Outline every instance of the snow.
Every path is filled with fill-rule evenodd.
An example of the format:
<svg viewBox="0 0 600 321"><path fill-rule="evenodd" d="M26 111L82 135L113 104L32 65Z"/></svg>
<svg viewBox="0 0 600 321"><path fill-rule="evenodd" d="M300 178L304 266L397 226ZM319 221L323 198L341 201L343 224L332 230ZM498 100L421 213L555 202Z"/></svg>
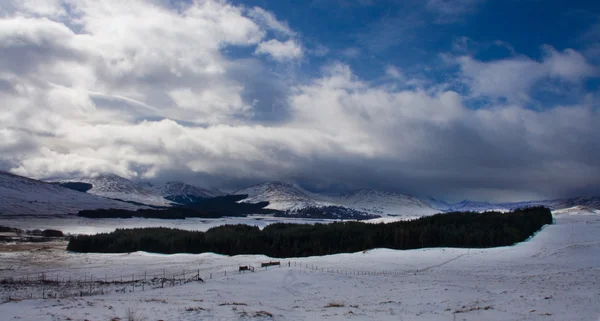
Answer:
<svg viewBox="0 0 600 321"><path fill-rule="evenodd" d="M23 216L28 215L55 215L74 214L81 210L87 209L110 208L118 208L136 210L138 206L76 191L56 185L11 174L4 172L0 172L0 216L15 215Z"/></svg>
<svg viewBox="0 0 600 321"><path fill-rule="evenodd" d="M316 194L311 193L296 186L281 182L266 182L237 191L232 194L239 195L245 194L249 196L241 202L254 203L268 201L269 205L265 208L280 210L289 210L300 209L308 207L313 207L337 205L323 200Z"/></svg>
<svg viewBox="0 0 600 321"><path fill-rule="evenodd" d="M93 186L87 193L109 198L135 202L149 205L160 206L170 206L171 202L163 198L163 196L157 193L153 189L145 187L125 178L116 175L108 174L103 174L93 177L77 178L75 179L61 180L63 182L79 182L91 184Z"/></svg>
<svg viewBox="0 0 600 321"><path fill-rule="evenodd" d="M499 211L503 212L519 208L534 206L545 206L556 210L578 206L593 209L600 209L600 197L582 197L566 199L520 202L498 203L483 202L466 200L455 203L450 203L430 197L420 197L391 192L365 189L339 195L325 195L310 192L291 184L280 182L266 182L237 191L233 194L246 194L249 196L241 202L269 202L268 208L280 210L293 210L309 207L340 206L372 214L383 216L398 216L403 219L419 217L443 212L460 211L473 211L477 212L492 211Z"/></svg>
<svg viewBox="0 0 600 321"><path fill-rule="evenodd" d="M440 213L439 209L434 208L424 200L419 198L402 194L372 190L367 190L363 189L358 191L342 195L331 200L345 206L373 214L385 215L422 216Z"/></svg>
<svg viewBox="0 0 600 321"><path fill-rule="evenodd" d="M51 179L48 181L59 182L79 182L91 184L93 186L88 193L109 198L135 202L155 206L170 206L174 203L164 197L181 196L194 196L204 198L225 195L217 190L206 189L176 181L167 182L163 184L141 183L137 183L128 179L112 174L102 174L94 177L85 177L65 179Z"/></svg>
<svg viewBox="0 0 600 321"><path fill-rule="evenodd" d="M0 225L29 230L38 229L56 229L68 234L89 234L108 233L120 228L132 228L161 227L174 228L193 231L205 231L213 227L228 224L243 224L255 226L262 228L270 224L283 222L288 223L310 224L317 223L325 223L334 222L330 220L306 219L276 217L265 215L253 215L246 217L228 217L211 219L195 218L188 218L180 220L149 219L145 218L114 219L110 218L104 219L94 219L82 217L48 218L4 218L0 217Z"/></svg>
<svg viewBox="0 0 600 321"><path fill-rule="evenodd" d="M300 187L285 183L279 182L267 182L237 191L233 194L247 194L248 198L244 199L243 202L258 202L269 201L267 208L282 210L292 210L310 207L335 206L340 206L378 215L398 215L411 217L429 215L440 212L440 210L432 207L427 201L416 197L395 193L384 192L372 190L361 190L351 193L339 195L321 195L304 190Z"/></svg>
<svg viewBox="0 0 600 321"><path fill-rule="evenodd" d="M259 254L229 257L210 253L195 255L161 255L148 253L114 254L77 254L64 251L64 243L42 250L0 253L0 277L16 277L43 272L63 278L69 275L74 278L92 275L118 279L121 275L166 273L184 270L199 271L206 283L194 282L179 286L158 289L75 298L25 300L0 304L0 314L3 320L109 320L117 316L126 321L127 310L131 311L141 320L407 320L423 321L474 320L600 320L600 255L600 216L598 212L573 208L554 212L556 224L547 226L530 240L513 246L488 249L464 249L442 248L401 251L378 249L356 253L304 258L291 258L292 266L275 267L246 274L231 273L240 265L256 265L270 259ZM326 307L337 302L343 307ZM274 316L269 317L259 311L266 311Z"/></svg>
<svg viewBox="0 0 600 321"><path fill-rule="evenodd" d="M171 181L164 184L156 187L160 195L164 197L182 195L192 195L198 197L206 198L220 196L225 195L219 191L202 188L176 181Z"/></svg>

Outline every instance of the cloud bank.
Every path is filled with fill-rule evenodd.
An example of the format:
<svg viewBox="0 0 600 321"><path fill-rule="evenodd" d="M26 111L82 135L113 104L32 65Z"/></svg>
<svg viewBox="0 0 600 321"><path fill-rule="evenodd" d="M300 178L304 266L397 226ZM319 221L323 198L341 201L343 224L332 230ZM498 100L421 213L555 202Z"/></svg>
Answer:
<svg viewBox="0 0 600 321"><path fill-rule="evenodd" d="M572 87L598 75L597 68L576 50L542 47L543 57L538 60L518 55L500 60L482 61L471 55L450 55L445 59L458 68L452 79L432 85L410 77L389 63L381 71L389 81L378 83L359 77L351 66L332 58L325 61L316 76L298 77L296 65L307 56L299 33L270 11L210 0L174 5L167 1L55 0L40 5L33 1L0 2L0 105L0 166L15 173L35 177L86 175L109 172L135 179L183 179L199 185L232 188L264 180L284 180L300 182L312 188L378 188L453 198L512 199L600 193L600 159L598 93L589 93L576 103L537 109L528 107L534 87L549 83ZM469 102L484 97L490 101L484 108L473 108ZM459 14L442 7L444 17Z"/></svg>

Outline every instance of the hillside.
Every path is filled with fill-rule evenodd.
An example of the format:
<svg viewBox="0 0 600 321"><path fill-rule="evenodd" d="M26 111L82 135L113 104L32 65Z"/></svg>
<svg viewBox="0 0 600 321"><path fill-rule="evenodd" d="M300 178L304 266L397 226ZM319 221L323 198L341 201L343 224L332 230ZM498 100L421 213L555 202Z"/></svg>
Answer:
<svg viewBox="0 0 600 321"><path fill-rule="evenodd" d="M114 208L134 210L139 208L139 206L77 191L54 184L44 182L4 172L0 172L0 215L53 215L76 214L79 210L106 208Z"/></svg>

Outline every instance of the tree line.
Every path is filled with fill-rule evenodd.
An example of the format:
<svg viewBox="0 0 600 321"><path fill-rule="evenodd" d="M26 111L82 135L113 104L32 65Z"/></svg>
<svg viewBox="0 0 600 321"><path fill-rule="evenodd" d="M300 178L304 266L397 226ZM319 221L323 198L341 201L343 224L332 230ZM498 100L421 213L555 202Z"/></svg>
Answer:
<svg viewBox="0 0 600 321"><path fill-rule="evenodd" d="M548 208L540 207L531 207L506 213L494 212L479 213L469 212L457 212L433 215L409 221L375 224L350 221L325 224L300 224L278 223L268 225L262 231L258 227L239 224L218 226L203 232L199 232L162 228L118 229L111 233L75 236L71 238L67 250L77 252L116 253L143 251L169 254L176 253L200 253L211 252L228 255L253 254L262 254L272 257L300 257L341 253L350 253L374 248L409 249L432 247L483 248L512 245L525 240L532 236L546 224L553 224L552 214Z"/></svg>

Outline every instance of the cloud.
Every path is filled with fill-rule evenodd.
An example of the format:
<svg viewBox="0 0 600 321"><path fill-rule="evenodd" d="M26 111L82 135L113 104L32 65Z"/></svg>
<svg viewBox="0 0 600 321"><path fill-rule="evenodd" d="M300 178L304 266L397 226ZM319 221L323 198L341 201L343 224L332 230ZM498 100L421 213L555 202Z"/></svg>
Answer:
<svg viewBox="0 0 600 321"><path fill-rule="evenodd" d="M404 77L401 71L396 67L392 65L387 65L385 69L385 73L389 76L396 79L400 79L404 78Z"/></svg>
<svg viewBox="0 0 600 321"><path fill-rule="evenodd" d="M416 11L413 9L398 9L398 12L391 14L387 14L370 24L356 36L358 43L365 47L370 51L374 53L382 53L396 46L407 43L417 37L417 33L422 27L426 26L426 22L420 11Z"/></svg>
<svg viewBox="0 0 600 321"><path fill-rule="evenodd" d="M486 62L479 61L470 56L461 56L455 59L460 69L460 81L468 86L473 96L485 96L493 98L506 98L513 102L528 102L533 87L543 81L555 80L570 83L577 83L587 78L597 76L598 69L586 61L583 55L572 49L566 49L560 52L549 46L543 47L544 54L541 60L537 61L525 56L518 56L505 59Z"/></svg>
<svg viewBox="0 0 600 321"><path fill-rule="evenodd" d="M371 6L375 4L375 0L312 0L311 6L324 7L332 6L341 7L360 7Z"/></svg>
<svg viewBox="0 0 600 321"><path fill-rule="evenodd" d="M451 23L456 22L461 19L466 15L475 11L479 5L485 2L485 0L428 0L425 6L427 10L436 14L437 16L436 23Z"/></svg>
<svg viewBox="0 0 600 321"><path fill-rule="evenodd" d="M183 179L190 183L234 188L259 181L276 179L302 182L307 186L370 187L460 198L477 197L501 199L514 194L550 197L599 191L598 143L600 117L595 94L569 105L551 104L540 110L528 109L519 95L529 96L537 84L546 80L577 84L596 75L596 70L578 51L544 48L544 56L538 60L523 56L483 62L466 53L452 60L459 68L458 80L472 92L463 96L444 81L428 87L409 71L382 60L377 74L387 73L383 82L365 78L344 63L327 61L320 70L296 77L294 64L276 64L304 58L304 44L293 36L284 41L267 37L282 32L284 24L271 13L273 20L257 21L249 9L222 1L199 1L170 8L165 1L54 1L50 7L24 6L15 1L0 18L0 110L0 162L2 168L33 177L80 175L109 172L132 178L155 179ZM493 101L478 110L466 106L474 96L510 97L504 104Z"/></svg>
<svg viewBox="0 0 600 321"><path fill-rule="evenodd" d="M267 41L261 42L256 49L255 53L259 54L263 54L270 55L274 59L280 62L288 61L297 59L302 58L303 54L303 49L296 41L292 40L288 40L284 42L274 39L272 39Z"/></svg>
<svg viewBox="0 0 600 321"><path fill-rule="evenodd" d="M248 16L250 17L258 23L284 36L291 37L297 36L295 32L288 26L287 22L283 22L278 20L273 13L263 9L259 7L254 7L249 9Z"/></svg>

